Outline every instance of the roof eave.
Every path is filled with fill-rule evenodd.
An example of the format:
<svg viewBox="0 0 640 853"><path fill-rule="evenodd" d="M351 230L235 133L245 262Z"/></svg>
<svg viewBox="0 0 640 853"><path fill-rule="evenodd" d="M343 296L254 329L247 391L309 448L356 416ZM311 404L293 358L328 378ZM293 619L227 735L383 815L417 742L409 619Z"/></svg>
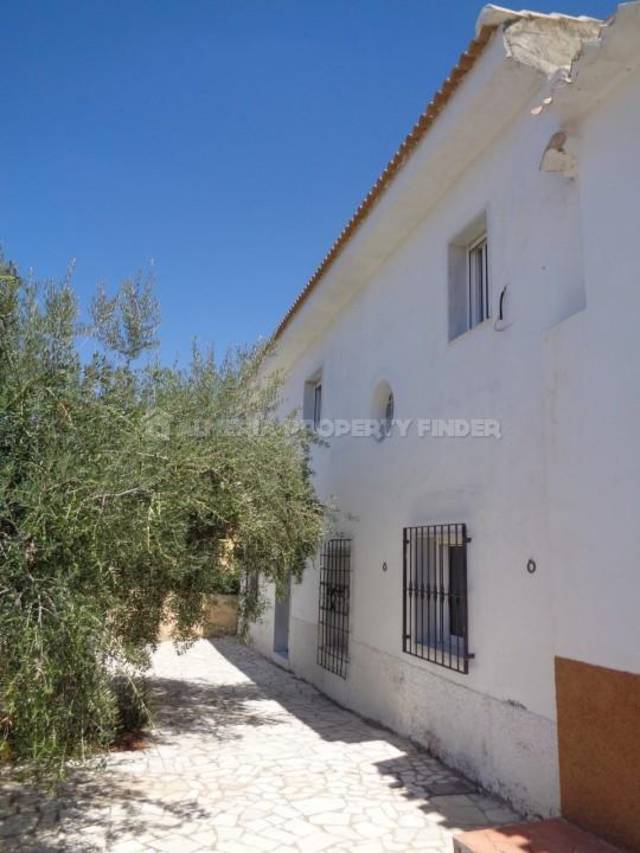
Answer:
<svg viewBox="0 0 640 853"><path fill-rule="evenodd" d="M403 166L460 85L464 78L474 66L497 28L496 26L483 26L469 44L466 50L462 53L453 69L404 140L358 208L342 230L324 258L294 301L274 332L273 340L279 339L293 316L298 311L318 282L335 262L348 241L377 203L390 183Z"/></svg>
<svg viewBox="0 0 640 853"><path fill-rule="evenodd" d="M323 280L330 279L337 261L345 256L345 249L354 249L354 241L362 247L364 241L355 237L361 235L364 223L379 218L377 209L383 198L390 199L389 191L392 186L396 197L398 188L408 184L401 176L409 163L414 164L418 148L423 169L430 168L423 155L426 140L441 137L443 114L451 115L452 101L467 106L470 98L460 96L463 85L473 71L476 80L481 59L486 56L491 42L495 45L493 75L499 77L504 91L514 104L505 103L496 126L498 130L509 117L509 110L520 108L541 85L560 74L567 75L585 43L595 38L604 24L596 19L513 11L489 5L481 12L477 33L391 160L282 319L271 339L281 343L284 333ZM488 139L486 132L484 137L471 135L469 141L479 154ZM484 79L481 84L488 99L495 97L497 88ZM425 216L435 198L423 198ZM497 31L502 32L502 38L492 40ZM346 269L344 261L340 265L341 274ZM389 211L391 202L387 202L384 210ZM484 59L481 67L486 68L488 62ZM466 153L467 163L472 158ZM406 220L407 229L412 223Z"/></svg>

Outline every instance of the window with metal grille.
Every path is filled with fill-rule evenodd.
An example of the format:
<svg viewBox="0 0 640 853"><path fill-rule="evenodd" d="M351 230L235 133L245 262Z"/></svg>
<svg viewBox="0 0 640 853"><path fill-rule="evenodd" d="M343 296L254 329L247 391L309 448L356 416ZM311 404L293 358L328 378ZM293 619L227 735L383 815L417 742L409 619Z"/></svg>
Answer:
<svg viewBox="0 0 640 853"><path fill-rule="evenodd" d="M343 678L347 676L349 644L350 571L351 549L351 539L328 539L321 550L317 663L329 671Z"/></svg>
<svg viewBox="0 0 640 853"><path fill-rule="evenodd" d="M467 571L467 544L470 540L467 536L466 525L457 523L406 527L403 532L403 651L428 661L467 674L469 659L473 658L468 646Z"/></svg>

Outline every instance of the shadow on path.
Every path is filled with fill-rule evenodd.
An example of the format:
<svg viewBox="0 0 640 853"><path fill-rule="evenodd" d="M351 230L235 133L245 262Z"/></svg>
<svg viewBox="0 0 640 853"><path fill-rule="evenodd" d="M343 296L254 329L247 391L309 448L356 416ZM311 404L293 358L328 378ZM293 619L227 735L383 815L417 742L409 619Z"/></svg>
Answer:
<svg viewBox="0 0 640 853"><path fill-rule="evenodd" d="M309 683L274 663L236 640L228 638L207 639L219 654L250 680L255 690L255 699L276 703L283 709L282 718L290 714L317 733L324 740L331 742L358 743L375 740L402 741L386 729L364 720L356 714L342 707ZM224 687L232 691L234 686Z"/></svg>
<svg viewBox="0 0 640 853"><path fill-rule="evenodd" d="M343 709L306 682L285 671L233 639L198 642L183 655L166 643L154 654L154 673L149 679L156 706L155 727L147 750L108 754L101 769L96 760L73 770L55 791L45 791L0 774L0 850L15 853L85 853L102 850L130 853L164 850L178 853L227 849L234 839L248 839L237 850L303 849L305 844L329 851L376 840L376 850L450 850L450 831L512 822L519 817L414 744Z"/></svg>
<svg viewBox="0 0 640 853"><path fill-rule="evenodd" d="M219 638L208 640L216 651L251 680L261 698L276 701L290 714L312 729L325 740L334 742L361 743L372 741L383 741L401 752L400 756L375 762L378 773L389 780L389 786L398 790L408 800L422 800L421 809L432 812L435 807L447 808L449 798L456 814L452 825L460 823L460 810L467 804L466 795L475 795L478 800L487 799L481 789L458 772L444 765L424 748L385 728L375 724L340 706L313 686L234 640ZM505 803L495 800L496 815L510 819L519 817L516 813L509 811ZM473 818L470 808L469 819ZM447 801L436 798L446 797Z"/></svg>
<svg viewBox="0 0 640 853"><path fill-rule="evenodd" d="M256 704L266 697L257 685L248 683L228 685L207 684L201 681L162 678L156 676L150 682L154 711L154 723L158 731L157 738L164 740L173 735L208 735L217 740L231 740L241 738L242 734L237 731L238 727L275 725L287 721L284 713L267 713L256 710Z"/></svg>

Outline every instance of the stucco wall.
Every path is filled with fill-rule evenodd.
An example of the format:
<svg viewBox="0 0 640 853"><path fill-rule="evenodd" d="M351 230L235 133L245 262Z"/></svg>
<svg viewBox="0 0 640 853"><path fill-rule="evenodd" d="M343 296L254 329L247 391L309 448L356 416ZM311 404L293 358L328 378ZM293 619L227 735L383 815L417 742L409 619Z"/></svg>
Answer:
<svg viewBox="0 0 640 853"><path fill-rule="evenodd" d="M534 118L527 109L470 167L320 336L291 364L282 411L300 407L305 379L323 369L323 418L368 418L376 384L383 378L393 387L396 418L498 418L502 439L393 437L385 442L344 436L313 452L319 495L335 501L340 511L339 530L353 539L350 666L346 682L322 671L315 663L319 571L313 565L292 591L290 665L339 701L425 743L456 766L530 813L551 814L559 809L554 674L555 653L639 672L635 583L638 550L633 518L638 509L639 455L635 450L635 417L639 412L638 361L632 357L639 292L633 249L640 186L633 142L640 130L639 88L637 78L579 125L579 172L577 181L539 171L540 154L558 125L552 110ZM468 675L460 675L402 654L402 527L411 524L466 521L472 541L468 554L470 649L476 654ZM449 241L482 211L487 214L493 313L501 287L508 284L507 329L498 333L490 321L449 344L447 332L447 249ZM258 647L270 654L273 628L269 612L252 634ZM529 557L537 562L535 575L525 571Z"/></svg>
<svg viewBox="0 0 640 853"><path fill-rule="evenodd" d="M637 142L640 137L640 76L638 72L587 117L579 127L581 204L580 215L584 236L584 259L587 311L548 332L546 348L548 480L556 623L556 654L632 672L640 672L640 622L637 611L640 552L637 517L640 504L640 453L638 449L638 426L640 422L640 359L638 355L638 318L640 314L640 279L637 255L640 176Z"/></svg>
<svg viewBox="0 0 640 853"><path fill-rule="evenodd" d="M197 631L197 635L205 637L228 635L235 635L238 630L238 594L214 594L206 597L204 621ZM158 640L162 641L172 639L175 635L175 625L173 621L166 621L161 625Z"/></svg>
<svg viewBox="0 0 640 853"><path fill-rule="evenodd" d="M549 330L545 346L549 524L555 636L557 698L560 723L560 768L563 814L629 849L637 849L640 788L638 783L640 668L640 622L637 611L639 586L640 541L636 516L640 505L640 458L637 429L640 418L640 367L637 326L640 311L640 293L636 251L640 179L636 142L640 137L640 74L635 74L585 119L578 127L581 199L587 310Z"/></svg>

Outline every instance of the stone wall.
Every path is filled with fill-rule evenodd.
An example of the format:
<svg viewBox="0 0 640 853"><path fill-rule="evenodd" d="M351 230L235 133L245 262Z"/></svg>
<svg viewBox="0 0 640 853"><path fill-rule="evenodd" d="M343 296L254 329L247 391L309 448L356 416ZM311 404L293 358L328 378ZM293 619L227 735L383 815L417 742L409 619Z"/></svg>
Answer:
<svg viewBox="0 0 640 853"><path fill-rule="evenodd" d="M197 631L198 635L203 637L229 635L236 635L238 627L238 595L232 594L216 594L208 597L206 608L206 616L203 626ZM161 626L159 637L160 641L172 639L174 624L169 620Z"/></svg>

